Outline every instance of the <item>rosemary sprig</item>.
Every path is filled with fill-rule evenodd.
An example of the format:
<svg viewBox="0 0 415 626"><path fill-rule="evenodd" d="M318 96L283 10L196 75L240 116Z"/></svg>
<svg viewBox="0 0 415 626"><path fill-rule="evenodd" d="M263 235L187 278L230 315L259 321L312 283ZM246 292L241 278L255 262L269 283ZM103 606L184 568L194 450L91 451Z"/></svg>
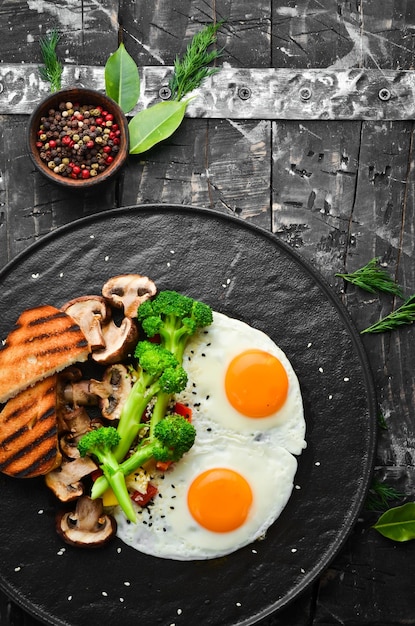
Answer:
<svg viewBox="0 0 415 626"><path fill-rule="evenodd" d="M39 41L42 57L44 65L39 67L39 71L42 79L50 83L50 89L52 93L61 89L61 81L63 69L62 65L59 60L56 53L56 48L60 38L59 33L55 30L53 30Z"/></svg>
<svg viewBox="0 0 415 626"><path fill-rule="evenodd" d="M336 275L368 292L373 293L380 291L392 294L402 298L403 297L401 288L391 277L387 271L379 266L379 257L377 257L368 262L366 265L352 273L337 273Z"/></svg>
<svg viewBox="0 0 415 626"><path fill-rule="evenodd" d="M415 295L412 295L397 309L367 328L361 331L361 334L370 333L379 333L393 330L403 325L412 324L415 320Z"/></svg>
<svg viewBox="0 0 415 626"><path fill-rule="evenodd" d="M214 60L221 56L221 52L215 49L208 52L209 47L216 42L216 34L218 30L222 25L224 21L220 21L215 24L210 24L206 26L194 36L182 58L176 56L173 75L169 82L169 87L171 91L172 99L179 101L188 93L199 87L205 78L212 75L217 72L220 68L208 67Z"/></svg>
<svg viewBox="0 0 415 626"><path fill-rule="evenodd" d="M376 512L386 510L389 506L391 501L397 500L403 497L404 495L391 486L384 483L375 478L374 478L368 492L368 496L365 503L365 507L367 510Z"/></svg>

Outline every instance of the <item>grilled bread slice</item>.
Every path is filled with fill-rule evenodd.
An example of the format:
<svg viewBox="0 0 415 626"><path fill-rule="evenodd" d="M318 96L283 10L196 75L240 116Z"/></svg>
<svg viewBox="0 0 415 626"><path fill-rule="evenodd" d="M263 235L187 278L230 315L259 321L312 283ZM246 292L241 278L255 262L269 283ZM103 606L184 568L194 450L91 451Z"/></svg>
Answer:
<svg viewBox="0 0 415 626"><path fill-rule="evenodd" d="M56 393L57 375L55 374L39 382L23 391L9 401L0 413L0 471L10 476L21 478L29 478L45 474L59 465L61 461L61 455L59 451L56 412Z"/></svg>
<svg viewBox="0 0 415 626"><path fill-rule="evenodd" d="M76 322L66 313L50 305L44 305L24 311L18 319L15 326L6 339L4 345L0 347L0 403L4 403L26 388L76 362L82 362L87 360L89 352L88 342Z"/></svg>

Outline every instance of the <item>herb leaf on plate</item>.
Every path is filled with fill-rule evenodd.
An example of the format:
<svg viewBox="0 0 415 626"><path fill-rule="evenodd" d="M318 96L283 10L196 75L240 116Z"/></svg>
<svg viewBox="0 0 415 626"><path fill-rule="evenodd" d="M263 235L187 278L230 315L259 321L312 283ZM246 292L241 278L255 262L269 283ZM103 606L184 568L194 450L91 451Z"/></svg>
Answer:
<svg viewBox="0 0 415 626"><path fill-rule="evenodd" d="M382 514L376 523L373 527L375 529L384 536L395 541L403 542L415 539L415 502L410 502L400 506L392 508Z"/></svg>

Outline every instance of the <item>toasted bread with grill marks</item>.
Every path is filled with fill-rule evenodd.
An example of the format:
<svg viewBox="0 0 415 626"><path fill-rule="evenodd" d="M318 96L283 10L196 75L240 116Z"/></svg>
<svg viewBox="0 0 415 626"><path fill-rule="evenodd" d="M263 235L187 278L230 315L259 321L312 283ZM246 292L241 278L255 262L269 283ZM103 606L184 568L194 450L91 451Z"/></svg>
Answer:
<svg viewBox="0 0 415 626"><path fill-rule="evenodd" d="M56 413L56 393L57 375L55 374L39 382L23 391L9 401L0 413L0 471L10 476L21 478L29 478L45 474L59 465L61 461L61 455L59 450Z"/></svg>
<svg viewBox="0 0 415 626"><path fill-rule="evenodd" d="M15 326L6 339L4 345L0 347L0 403L3 403L28 387L76 362L82 362L87 360L89 352L88 342L76 322L66 313L50 305L44 305L24 311L18 319Z"/></svg>

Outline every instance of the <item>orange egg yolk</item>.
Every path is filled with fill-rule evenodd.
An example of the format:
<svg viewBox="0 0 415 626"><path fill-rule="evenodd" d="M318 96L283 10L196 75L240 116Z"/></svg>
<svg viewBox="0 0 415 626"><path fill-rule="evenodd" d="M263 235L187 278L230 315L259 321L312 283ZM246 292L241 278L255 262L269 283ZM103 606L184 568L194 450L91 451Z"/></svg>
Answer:
<svg viewBox="0 0 415 626"><path fill-rule="evenodd" d="M288 389L288 377L284 367L277 357L258 349L251 349L241 353L234 358L229 365L225 377L225 388L227 397L230 403L239 413L251 418L259 418L271 416L282 407L287 397Z"/></svg>
<svg viewBox="0 0 415 626"><path fill-rule="evenodd" d="M242 526L248 515L253 499L251 488L245 478L236 471L226 468L214 468L206 471L197 476L190 486L187 499L189 510L193 518L203 527L210 531L220 533L230 532Z"/></svg>

